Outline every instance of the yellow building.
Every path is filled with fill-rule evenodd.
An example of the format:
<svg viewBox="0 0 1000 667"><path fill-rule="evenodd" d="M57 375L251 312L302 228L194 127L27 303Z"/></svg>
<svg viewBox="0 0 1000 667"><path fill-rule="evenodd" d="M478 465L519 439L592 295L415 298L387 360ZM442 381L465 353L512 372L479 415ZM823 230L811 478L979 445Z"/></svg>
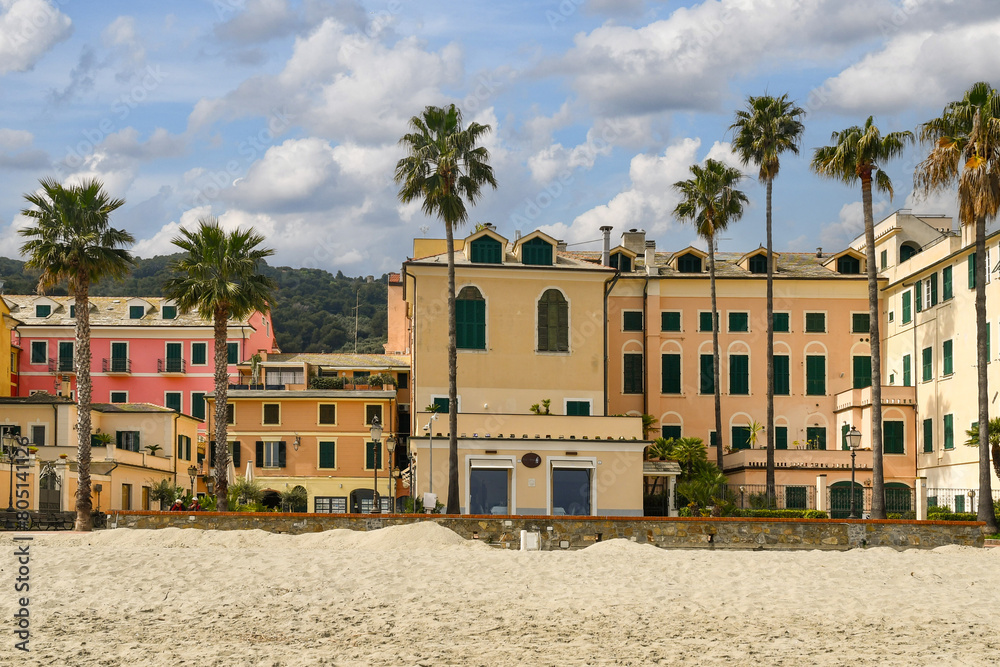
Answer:
<svg viewBox="0 0 1000 667"><path fill-rule="evenodd" d="M0 298L0 397L16 395L15 386L15 380L18 368L17 361L17 351L12 344L15 327L22 322L11 316L9 308L4 299Z"/></svg>

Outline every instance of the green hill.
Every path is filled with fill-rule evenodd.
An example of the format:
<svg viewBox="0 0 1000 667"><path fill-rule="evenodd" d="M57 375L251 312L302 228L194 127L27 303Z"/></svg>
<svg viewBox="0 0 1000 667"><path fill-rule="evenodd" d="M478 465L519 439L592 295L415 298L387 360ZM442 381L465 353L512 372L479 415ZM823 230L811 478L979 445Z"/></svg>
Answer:
<svg viewBox="0 0 1000 667"><path fill-rule="evenodd" d="M387 275L368 283L364 278L347 277L338 271L336 275L323 270L265 266L262 271L278 284L272 308L272 318L279 347L285 352L352 352L355 348L355 303L358 305L357 330L357 348L359 352L382 353L387 331ZM162 296L162 285L170 273L167 267L179 254L137 260L137 265L126 279L119 281L103 281L93 286L91 293L96 296ZM0 257L0 280L4 283L2 292L8 294L30 294L35 292L40 272L25 269L22 261ZM48 291L54 295L67 295L67 285L59 285Z"/></svg>

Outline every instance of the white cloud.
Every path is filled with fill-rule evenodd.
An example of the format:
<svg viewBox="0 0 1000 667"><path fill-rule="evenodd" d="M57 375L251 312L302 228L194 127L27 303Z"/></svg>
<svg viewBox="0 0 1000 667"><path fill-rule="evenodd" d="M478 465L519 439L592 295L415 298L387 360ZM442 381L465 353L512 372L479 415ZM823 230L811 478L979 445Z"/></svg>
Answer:
<svg viewBox="0 0 1000 667"><path fill-rule="evenodd" d="M0 75L13 71L20 72L30 70L56 44L68 38L71 31L71 20L46 0L0 0Z"/></svg>
<svg viewBox="0 0 1000 667"><path fill-rule="evenodd" d="M181 216L179 222L172 221L163 226L151 238L138 240L133 247L133 251L137 256L147 258L159 255L171 254L178 252L178 248L172 244L172 240L178 237L182 228L189 229L194 229L200 219L211 215L211 206L202 206L185 211Z"/></svg>
<svg viewBox="0 0 1000 667"><path fill-rule="evenodd" d="M864 211L862 202L854 201L843 205L840 210L838 221L822 224L819 239L819 245L829 251L837 252L848 247L853 239L864 233ZM887 200L881 199L873 203L873 214L874 222L878 222L890 208Z"/></svg>

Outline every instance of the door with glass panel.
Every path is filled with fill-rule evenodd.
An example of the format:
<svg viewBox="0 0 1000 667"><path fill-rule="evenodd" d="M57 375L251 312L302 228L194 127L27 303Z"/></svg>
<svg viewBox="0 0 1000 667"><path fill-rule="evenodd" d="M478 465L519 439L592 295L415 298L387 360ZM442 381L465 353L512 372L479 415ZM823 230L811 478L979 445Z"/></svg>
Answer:
<svg viewBox="0 0 1000 667"><path fill-rule="evenodd" d="M483 468L471 468L470 473L470 504L469 513L483 515L505 515L510 514L510 473L509 469Z"/></svg>

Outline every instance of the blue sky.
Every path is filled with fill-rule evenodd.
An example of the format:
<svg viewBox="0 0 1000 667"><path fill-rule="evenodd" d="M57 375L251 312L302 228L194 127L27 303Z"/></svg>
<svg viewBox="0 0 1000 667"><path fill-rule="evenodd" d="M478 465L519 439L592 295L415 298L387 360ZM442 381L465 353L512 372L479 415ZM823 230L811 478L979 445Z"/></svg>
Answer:
<svg viewBox="0 0 1000 667"><path fill-rule="evenodd" d="M455 3L432 0L181 0L165 3L0 0L0 255L18 257L23 197L45 176L68 182L98 176L113 195L127 199L113 223L134 233L140 256L168 253L179 228L212 214L228 225L257 226L277 253L273 263L315 267L357 275L396 270L412 248L412 237L443 235L440 223L398 203L392 173L407 120L427 105L459 104L467 118L493 126L487 141L499 184L471 212L470 223L488 221L509 237L538 228L574 244L595 240L601 225L644 228L662 250L678 249L696 241L693 231L670 217L677 200L670 186L706 156L733 162L727 129L747 95L787 93L808 111L801 155L784 157L774 193L775 248L782 250L842 249L861 229L860 191L811 174L808 159L834 132L874 116L883 132L914 129L979 79L1000 84L1000 59L995 57L1000 11L990 0L728 0L659 3L640 0L560 0ZM924 149L916 146L886 168L895 185L895 199L876 196L876 218L900 207L928 213L954 213L954 197L944 193L923 201L912 193L912 173ZM744 185L752 204L720 241L721 250L748 250L764 241L763 191L751 170Z"/></svg>

